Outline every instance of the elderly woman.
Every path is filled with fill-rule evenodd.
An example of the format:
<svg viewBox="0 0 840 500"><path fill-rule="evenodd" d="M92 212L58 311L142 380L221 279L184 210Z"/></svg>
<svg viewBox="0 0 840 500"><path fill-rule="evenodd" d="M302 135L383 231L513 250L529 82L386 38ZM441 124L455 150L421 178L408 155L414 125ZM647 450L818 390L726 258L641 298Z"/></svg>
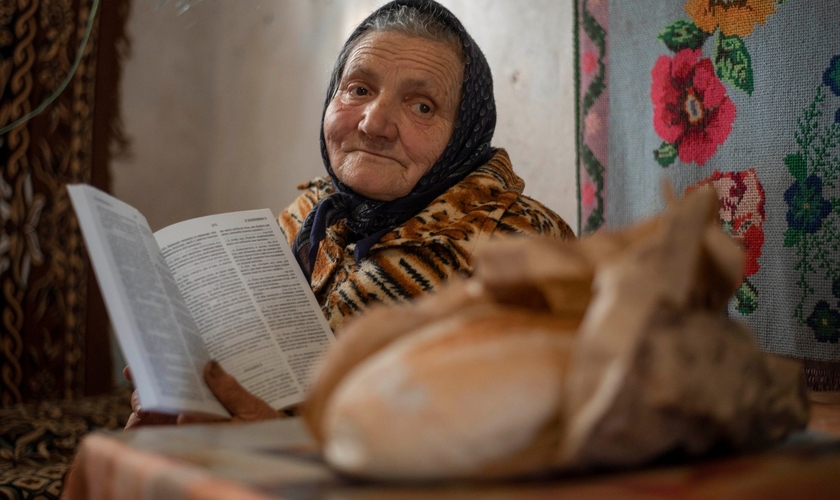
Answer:
<svg viewBox="0 0 840 500"><path fill-rule="evenodd" d="M394 1L377 10L353 32L340 54L331 79L322 119L321 152L330 179L318 179L303 186L305 191L278 219L291 243L334 332L344 320L375 302L398 302L426 293L453 275L472 272L471 256L492 236L502 234L538 234L567 238L573 233L553 211L522 194L524 183L513 171L506 151L490 147L496 119L491 72L481 51L451 12L432 1Z"/></svg>
<svg viewBox="0 0 840 500"><path fill-rule="evenodd" d="M279 222L333 330L339 334L344 321L375 303L398 303L429 292L453 275L472 273L472 255L491 237L510 234L544 235L561 238L574 237L564 220L540 203L523 195L524 183L513 171L506 151L490 147L496 120L491 73L483 54L452 13L431 0L395 0L377 10L357 27L342 49L331 78L322 117L321 154L329 176L302 185L303 194L279 216ZM237 420L273 417L277 412L245 391L214 362L205 371L208 384ZM130 426L145 416L135 411Z"/></svg>

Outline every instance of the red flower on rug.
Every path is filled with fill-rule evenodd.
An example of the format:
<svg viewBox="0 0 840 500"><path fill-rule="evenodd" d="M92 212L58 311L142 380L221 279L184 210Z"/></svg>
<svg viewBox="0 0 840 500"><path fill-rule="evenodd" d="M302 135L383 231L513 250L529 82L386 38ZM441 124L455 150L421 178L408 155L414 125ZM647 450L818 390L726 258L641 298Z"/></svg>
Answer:
<svg viewBox="0 0 840 500"><path fill-rule="evenodd" d="M715 188L721 205L719 213L723 228L745 247L746 254L745 277L754 275L760 268L758 261L764 241L763 224L766 218L764 206L765 200L765 192L753 168L745 171L724 173L715 171L712 176L702 180L688 190L693 190L697 187L710 184Z"/></svg>
<svg viewBox="0 0 840 500"><path fill-rule="evenodd" d="M716 75L713 63L709 58L701 58L701 50L685 49L676 53L673 58L663 55L656 62L652 70L651 98L654 106L654 126L657 133L666 143L674 145L679 159L687 164L692 162L702 165L715 154L718 148L729 137L736 114L736 108L727 95L725 87Z"/></svg>
<svg viewBox="0 0 840 500"><path fill-rule="evenodd" d="M711 185L716 190L720 204L719 215L723 229L741 243L745 250L746 258L743 280L735 294L733 307L742 314L747 315L754 313L759 304L758 289L750 282L749 277L755 274L760 268L758 261L762 254L762 248L765 237L762 224L766 221L765 207L765 192L753 168L745 171L724 173L716 171L709 177L688 188L686 193L705 185Z"/></svg>

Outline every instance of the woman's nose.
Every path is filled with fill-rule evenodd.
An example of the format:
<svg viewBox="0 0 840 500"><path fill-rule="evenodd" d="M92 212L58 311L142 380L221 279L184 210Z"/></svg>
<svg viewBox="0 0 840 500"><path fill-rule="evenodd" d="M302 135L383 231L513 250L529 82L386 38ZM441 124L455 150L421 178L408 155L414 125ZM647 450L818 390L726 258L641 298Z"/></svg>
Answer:
<svg viewBox="0 0 840 500"><path fill-rule="evenodd" d="M373 140L384 141L392 141L396 140L398 134L397 121L398 106L382 98L378 98L370 102L364 111L364 115L359 125L359 129L366 135Z"/></svg>

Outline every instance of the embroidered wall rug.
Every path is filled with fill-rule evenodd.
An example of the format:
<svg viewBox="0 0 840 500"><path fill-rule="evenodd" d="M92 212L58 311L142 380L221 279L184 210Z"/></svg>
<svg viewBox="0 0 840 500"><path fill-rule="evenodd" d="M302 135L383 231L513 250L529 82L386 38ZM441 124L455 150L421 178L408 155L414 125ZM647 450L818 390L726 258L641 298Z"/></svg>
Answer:
<svg viewBox="0 0 840 500"><path fill-rule="evenodd" d="M113 385L107 330L107 316L90 272L81 236L64 186L68 183L87 182L107 190L111 151L121 146L118 106L119 63L128 50L124 30L129 4L128 0L103 0L95 17L89 41L82 49L78 67L72 72L93 7L94 0L5 0L0 3L0 127L6 127L26 117L54 94L58 97L38 115L0 135L0 409L19 403L57 399L77 399L83 396L107 392ZM61 87L68 75L73 75L65 89Z"/></svg>
<svg viewBox="0 0 840 500"><path fill-rule="evenodd" d="M805 360L809 386L816 390L840 391L840 73L840 8L831 0L576 0L579 234L588 234L603 226L616 228L653 214L664 207L660 183L667 178L679 194L706 184L714 186L721 202L720 218L725 229L744 245L748 257L743 282L729 306L730 316L749 322L764 350Z"/></svg>

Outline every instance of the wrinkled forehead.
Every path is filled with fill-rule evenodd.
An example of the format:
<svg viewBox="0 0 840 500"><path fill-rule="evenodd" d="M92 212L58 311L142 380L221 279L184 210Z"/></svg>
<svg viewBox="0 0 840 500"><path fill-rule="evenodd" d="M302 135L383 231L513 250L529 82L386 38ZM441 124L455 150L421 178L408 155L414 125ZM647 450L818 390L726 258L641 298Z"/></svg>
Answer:
<svg viewBox="0 0 840 500"><path fill-rule="evenodd" d="M393 33L414 39L421 40L447 47L452 53L456 55L462 66L466 59L462 40L457 32L453 31L449 31L445 34L441 34L435 35L427 32L425 33L406 28L404 29L398 26L376 27L370 27L356 38L349 43L344 52L350 52L360 44L364 39L383 33Z"/></svg>
<svg viewBox="0 0 840 500"><path fill-rule="evenodd" d="M425 37L394 30L369 30L354 40L345 50L344 59L339 79L347 73L349 67L358 62L359 59L373 52L383 55L395 62L399 60L411 60L414 52L418 52L418 57L428 59L428 55L424 56L423 52L430 54L436 59L454 62L454 67L458 69L459 83L463 80L463 74L465 67L465 58L460 43L456 44L450 41Z"/></svg>
<svg viewBox="0 0 840 500"><path fill-rule="evenodd" d="M436 89L451 95L459 95L463 82L464 64L453 50L444 42L405 35L397 32L373 32L362 37L349 54L343 68L341 79L360 77L374 81L388 74L399 74L404 85L431 90Z"/></svg>

